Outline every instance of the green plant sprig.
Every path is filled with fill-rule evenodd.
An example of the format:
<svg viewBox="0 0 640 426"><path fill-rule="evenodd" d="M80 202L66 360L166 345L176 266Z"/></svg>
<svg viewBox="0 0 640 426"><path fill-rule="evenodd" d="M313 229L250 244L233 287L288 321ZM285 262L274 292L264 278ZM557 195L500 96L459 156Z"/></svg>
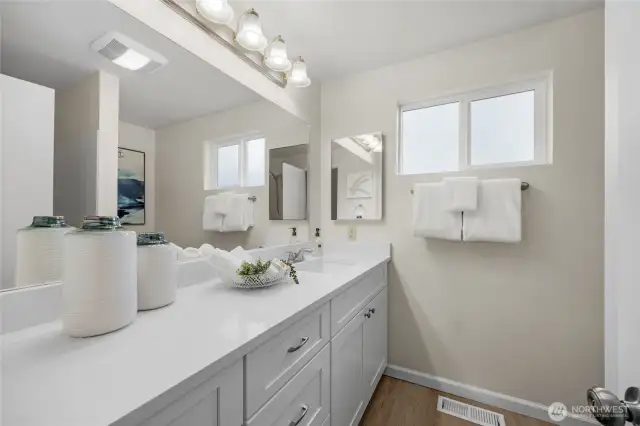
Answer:
<svg viewBox="0 0 640 426"><path fill-rule="evenodd" d="M241 276L255 275L259 275L264 274L268 270L271 265L271 261L264 262L258 259L254 264L244 261L242 262L241 267L237 270L237 274Z"/></svg>
<svg viewBox="0 0 640 426"><path fill-rule="evenodd" d="M299 284L299 281L297 275L297 271L296 271L294 266L293 263L287 262L288 261L283 261L283 263L284 263L290 267L289 275L296 284Z"/></svg>

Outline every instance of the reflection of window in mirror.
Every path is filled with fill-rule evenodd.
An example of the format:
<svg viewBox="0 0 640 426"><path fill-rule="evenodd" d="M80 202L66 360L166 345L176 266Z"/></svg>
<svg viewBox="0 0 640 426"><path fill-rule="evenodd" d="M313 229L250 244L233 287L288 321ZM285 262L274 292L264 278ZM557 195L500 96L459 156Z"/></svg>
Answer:
<svg viewBox="0 0 640 426"><path fill-rule="evenodd" d="M266 141L264 137L254 135L242 137L221 142L204 142L204 189L209 190L227 188L240 188L261 186L265 185L266 155L265 151Z"/></svg>

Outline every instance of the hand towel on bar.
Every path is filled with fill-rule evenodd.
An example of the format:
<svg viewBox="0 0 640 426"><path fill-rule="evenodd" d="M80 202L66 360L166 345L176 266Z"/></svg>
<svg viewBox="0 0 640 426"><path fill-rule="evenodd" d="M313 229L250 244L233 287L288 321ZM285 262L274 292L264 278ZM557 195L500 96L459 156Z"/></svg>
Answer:
<svg viewBox="0 0 640 426"><path fill-rule="evenodd" d="M252 216L251 211L252 209L250 205L252 203L249 199L248 193L230 194L227 206L228 211L224 218L222 228L222 232L246 231L251 225Z"/></svg>
<svg viewBox="0 0 640 426"><path fill-rule="evenodd" d="M453 177L449 178L444 178L443 181L445 192L446 205L445 209L450 212L467 212L477 210L478 196L478 179L475 177Z"/></svg>
<svg viewBox="0 0 640 426"><path fill-rule="evenodd" d="M223 193L219 193L215 195L215 202L213 205L213 213L220 215L227 215L229 211L229 205L230 197L234 194L230 192L225 192Z"/></svg>
<svg viewBox="0 0 640 426"><path fill-rule="evenodd" d="M445 192L443 182L436 183L418 184L414 186L413 205L413 224L414 236L418 237L443 239L461 241L462 215L460 212L448 212L445 208Z"/></svg>
<svg viewBox="0 0 640 426"><path fill-rule="evenodd" d="M210 195L205 198L203 208L203 213L202 222L203 230L214 231L222 231L223 222L225 215L220 214L216 213L216 204L220 201L224 199L225 201L223 202L226 206L226 202L227 195Z"/></svg>
<svg viewBox="0 0 640 426"><path fill-rule="evenodd" d="M521 242L521 179L513 179L504 179L484 180L479 183L478 200L478 209L473 212L464 212L463 235L463 241L489 241L509 243Z"/></svg>

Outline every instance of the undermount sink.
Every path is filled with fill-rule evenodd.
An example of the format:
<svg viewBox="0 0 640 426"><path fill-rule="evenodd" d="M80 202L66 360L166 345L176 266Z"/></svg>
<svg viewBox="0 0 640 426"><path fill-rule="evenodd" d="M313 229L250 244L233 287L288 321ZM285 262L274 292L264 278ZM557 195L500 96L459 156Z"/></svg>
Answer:
<svg viewBox="0 0 640 426"><path fill-rule="evenodd" d="M295 264L296 271L323 273L329 273L338 272L348 268L356 264L356 262L343 259L330 259L319 258L315 259L311 259Z"/></svg>

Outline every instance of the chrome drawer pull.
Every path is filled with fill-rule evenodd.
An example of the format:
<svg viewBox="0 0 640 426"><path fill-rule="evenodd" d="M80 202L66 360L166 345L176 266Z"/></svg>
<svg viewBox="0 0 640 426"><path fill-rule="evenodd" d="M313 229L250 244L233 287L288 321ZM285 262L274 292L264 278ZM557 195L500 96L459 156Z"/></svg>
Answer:
<svg viewBox="0 0 640 426"><path fill-rule="evenodd" d="M303 419L306 415L309 409L308 405L304 404L306 405L302 405L301 409L301 413L299 414L298 418L291 421L289 425L290 426L297 426Z"/></svg>
<svg viewBox="0 0 640 426"><path fill-rule="evenodd" d="M301 348L309 341L309 337L303 337L298 345L290 347L287 352L290 353L291 353L295 352Z"/></svg>

